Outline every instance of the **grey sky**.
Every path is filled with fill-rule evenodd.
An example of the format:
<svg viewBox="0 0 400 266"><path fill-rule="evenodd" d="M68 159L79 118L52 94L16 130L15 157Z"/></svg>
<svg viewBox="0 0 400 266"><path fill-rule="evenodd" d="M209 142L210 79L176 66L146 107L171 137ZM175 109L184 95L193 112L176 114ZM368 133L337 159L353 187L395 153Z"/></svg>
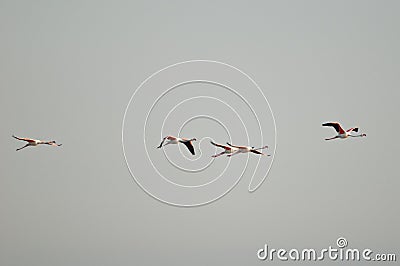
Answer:
<svg viewBox="0 0 400 266"><path fill-rule="evenodd" d="M344 235L351 247L369 248L378 252L399 253L399 171L396 165L400 146L396 136L398 131L400 48L398 1L261 1L233 3L229 1L158 1L0 1L0 117L2 124L0 135L0 265L254 265L266 263L257 261L256 251L266 243L277 248L325 248ZM266 182L253 194L247 192L250 175L245 176L236 188L218 202L198 208L177 208L160 203L143 192L132 179L125 163L121 145L121 128L124 111L133 92L144 79L164 66L191 59L209 59L225 62L244 70L260 85L274 112L278 132L276 158ZM358 125L368 138L328 142L322 140L335 134L333 130L321 127L321 122L338 120L346 127ZM29 137L54 139L64 145L58 149L47 147L28 148L14 152L22 144L11 138L12 134ZM155 146L159 144L159 132L155 132Z"/></svg>

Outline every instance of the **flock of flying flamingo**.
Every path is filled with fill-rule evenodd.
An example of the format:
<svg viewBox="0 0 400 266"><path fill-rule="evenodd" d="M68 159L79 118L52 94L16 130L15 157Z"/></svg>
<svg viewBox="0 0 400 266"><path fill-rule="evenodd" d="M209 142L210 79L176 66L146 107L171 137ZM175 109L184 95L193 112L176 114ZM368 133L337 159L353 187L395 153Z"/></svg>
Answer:
<svg viewBox="0 0 400 266"><path fill-rule="evenodd" d="M242 153L253 153L259 155L266 155L259 150L267 149L269 146L265 146L258 148L247 146L239 146L233 145L228 142L224 145L216 143L211 140L211 144L217 147L225 149L221 152L211 156L214 158L227 154L227 157ZM349 137L364 137L367 135L365 133L354 135L353 136L352 132L358 132L359 128L355 127L349 128L348 130L344 130L341 125L337 122L330 122L322 124L322 126L333 127L338 134L336 136L329 138L324 139L327 140L331 140L339 138L341 139L345 139ZM185 145L192 155L195 155L195 150L192 142L197 140L194 138L189 139L171 136L165 136L160 144L157 148L161 148L171 144L177 144L181 143ZM31 146L37 146L41 144L44 144L57 147L61 146L63 144L57 144L56 141L44 141L28 138L22 138L12 135L12 137L18 140L28 142L22 147L15 150L18 151Z"/></svg>
<svg viewBox="0 0 400 266"><path fill-rule="evenodd" d="M228 145L219 144L212 141L211 140L211 144L217 147L223 148L225 150L221 152L211 156L214 158L227 154L227 158L237 154L243 153L247 153L251 152L260 155L266 155L258 150L260 150L268 148L268 146L264 146L260 148L258 148L247 146L239 146L233 145L228 142L226 144ZM337 122L329 122L321 125L324 126L333 127L339 135L329 138L324 139L327 140L332 140L338 138L344 139L350 137L364 137L367 135L364 133L356 135L350 134L353 132L358 132L359 128L358 127L354 127L347 130L344 130L341 125ZM181 143L185 145L188 149L192 155L195 155L195 150L192 142L197 140L195 138L189 139L185 138L181 138L173 136L165 136L160 144L157 148L161 148L167 145L172 144L177 144Z"/></svg>
<svg viewBox="0 0 400 266"><path fill-rule="evenodd" d="M235 154L252 152L261 155L265 155L261 152L257 150L268 148L268 146L263 146L265 147L255 149L254 147L244 146L236 146L229 143L227 143L228 146L220 144L214 143L212 140L211 143L213 145L224 149L224 151L211 157L215 158L222 155L227 154L228 157L235 155ZM167 136L162 139L162 141L160 144L157 148L161 148L167 145L173 144L177 144L181 143L185 145L188 149L192 155L195 155L195 150L192 142L197 140L196 139L196 138L189 139L176 137L174 136Z"/></svg>

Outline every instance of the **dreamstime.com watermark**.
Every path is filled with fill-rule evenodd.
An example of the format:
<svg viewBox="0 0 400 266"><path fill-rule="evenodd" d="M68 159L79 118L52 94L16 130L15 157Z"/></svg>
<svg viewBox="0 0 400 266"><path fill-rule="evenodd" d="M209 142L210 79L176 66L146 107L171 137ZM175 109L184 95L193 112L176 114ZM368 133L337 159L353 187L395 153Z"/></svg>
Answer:
<svg viewBox="0 0 400 266"><path fill-rule="evenodd" d="M271 261L275 260L286 261L290 260L293 261L322 261L328 259L334 261L371 261L394 262L396 261L396 254L391 254L375 253L370 249L363 249L363 250L347 248L348 244L347 240L343 237L337 238L336 244L338 248L330 246L321 250L309 249L292 249L288 250L284 249L270 249L266 243L263 248L262 248L257 251L257 256L259 260L267 260Z"/></svg>

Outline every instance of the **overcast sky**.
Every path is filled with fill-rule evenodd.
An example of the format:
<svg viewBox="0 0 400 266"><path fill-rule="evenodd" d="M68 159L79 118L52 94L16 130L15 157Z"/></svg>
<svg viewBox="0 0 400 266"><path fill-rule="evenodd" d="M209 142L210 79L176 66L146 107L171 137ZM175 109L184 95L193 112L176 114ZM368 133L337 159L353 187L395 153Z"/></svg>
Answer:
<svg viewBox="0 0 400 266"><path fill-rule="evenodd" d="M274 248L326 248L334 245L338 237L346 237L350 247L399 254L400 236L398 151L399 113L400 26L399 1L261 1L234 3L230 1L2 1L0 5L0 146L0 264L17 266L124 265L261 265L256 253L265 243ZM254 193L247 192L252 172L246 171L236 188L219 200L201 207L185 208L167 205L146 194L133 179L125 161L121 143L123 116L131 96L143 81L155 72L169 65L191 59L207 59L223 62L241 69L255 80L267 98L275 117L277 130L277 149L271 170L264 184ZM182 100L201 95L228 101L240 115L251 117L248 108L230 93L211 84L192 84L162 100L152 114L146 141L151 157L166 176L181 184L196 185L209 181L230 161L225 156L214 161L201 177L179 171L168 163L162 150L155 150L162 134L176 133L184 121L198 114L214 116L215 120L203 118L191 121L181 130L185 137L197 137L196 149L203 151L199 159L188 164L192 169L206 165L215 150L209 146L207 136L223 143L229 140L229 135L215 119L222 119L236 144L247 144L245 131L229 108L210 98L199 99L179 106L166 122L165 131L159 129L168 112ZM197 77L230 83L256 108L264 107L254 87L236 86L245 81L241 75L203 67L202 71L182 70L156 81L129 110L149 111L151 103L172 84ZM143 139L135 143L134 134L143 137L142 117L128 112L127 159L130 167L137 162L139 176L145 181L159 178L143 152ZM368 137L327 142L323 139L336 133L320 124L328 121L339 121L347 128L357 125ZM258 111L266 136L258 139L255 125L249 117L247 129L253 135L250 146L274 145L271 112ZM12 133L18 136L54 140L64 144L60 147L32 147L16 152L23 143L11 138ZM190 156L183 147L169 146L164 151L176 163L187 162ZM247 156L233 157L228 169L234 173L243 169ZM262 157L262 167L270 166L272 158ZM259 157L251 155L248 162L252 168ZM326 262L327 266L340 262Z"/></svg>

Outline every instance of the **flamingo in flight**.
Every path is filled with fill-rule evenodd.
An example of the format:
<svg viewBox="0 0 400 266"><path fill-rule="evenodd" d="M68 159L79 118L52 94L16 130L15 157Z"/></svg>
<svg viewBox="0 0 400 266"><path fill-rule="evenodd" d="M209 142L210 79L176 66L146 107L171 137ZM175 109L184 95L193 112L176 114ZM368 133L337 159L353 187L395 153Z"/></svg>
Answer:
<svg viewBox="0 0 400 266"><path fill-rule="evenodd" d="M159 146L156 148L160 148L170 144L176 144L183 143L188 149L192 155L195 155L195 152L194 147L192 143L192 141L196 141L196 138L189 139L176 137L172 136L165 136Z"/></svg>
<svg viewBox="0 0 400 266"><path fill-rule="evenodd" d="M358 132L359 128L357 127L351 128L347 130L344 130L341 125L337 122L330 122L322 124L322 126L326 126L333 127L336 131L339 134L335 136L330 138L326 138L325 140L332 140L338 138L344 139L350 137L364 137L367 135L364 133L356 135L353 135L350 133L354 132Z"/></svg>
<svg viewBox="0 0 400 266"><path fill-rule="evenodd" d="M263 155L265 154L259 151L259 150L268 148L268 146L264 146L260 148L258 148L247 146L237 146L233 145L228 142L227 141L227 145L233 148L238 149L236 151L226 156L230 157L237 154L242 153L247 153L251 152L259 155ZM266 155L269 156L271 155Z"/></svg>
<svg viewBox="0 0 400 266"><path fill-rule="evenodd" d="M21 138L17 137L14 135L12 135L12 137L18 140L24 141L28 143L24 146L20 148L16 149L16 151L18 151L27 147L32 146L36 146L40 144L44 144L54 146L60 146L63 144L57 144L56 141L44 141L28 138Z"/></svg>
<svg viewBox="0 0 400 266"><path fill-rule="evenodd" d="M215 143L212 141L210 141L211 144L217 147L223 148L225 150L220 153L214 155L211 157L215 158L225 154L232 154L238 151L239 149L237 148L224 145Z"/></svg>

